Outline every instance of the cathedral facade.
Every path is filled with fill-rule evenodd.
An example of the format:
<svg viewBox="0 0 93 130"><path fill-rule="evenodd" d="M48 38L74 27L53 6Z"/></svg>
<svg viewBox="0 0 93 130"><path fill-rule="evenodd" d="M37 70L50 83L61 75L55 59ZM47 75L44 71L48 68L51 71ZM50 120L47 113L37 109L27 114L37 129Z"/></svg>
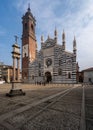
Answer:
<svg viewBox="0 0 93 130"><path fill-rule="evenodd" d="M55 28L54 34L54 38L50 38L48 35L48 37L44 42L44 38L45 37L41 36L41 48L38 52L37 47L37 45L35 33L35 29L36 21L32 14L30 10L30 8L29 7L27 11L25 14L22 19L24 20L22 22L23 24L22 44L22 80L23 78L24 82L35 83L76 83L76 45L76 41L74 36L73 45L73 51L71 52L67 51L66 48L65 33L63 30L62 39L62 43L60 44L58 44L57 30Z"/></svg>

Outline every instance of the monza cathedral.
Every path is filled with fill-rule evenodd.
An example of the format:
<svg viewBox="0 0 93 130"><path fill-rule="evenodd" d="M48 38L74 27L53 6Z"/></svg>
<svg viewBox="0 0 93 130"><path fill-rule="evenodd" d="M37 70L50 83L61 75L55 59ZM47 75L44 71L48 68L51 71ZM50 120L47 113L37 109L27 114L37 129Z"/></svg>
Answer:
<svg viewBox="0 0 93 130"><path fill-rule="evenodd" d="M23 28L22 33L22 78L24 82L31 83L40 83L38 82L45 83L75 83L77 82L76 79L77 66L76 59L77 52L76 45L76 40L74 36L73 45L73 51L71 52L67 51L66 48L65 33L63 30L62 39L62 45L58 44L57 30L55 28L54 33L54 38L52 38L48 36L46 40L45 41L43 36L41 36L41 48L38 52L37 48L37 44L35 32L36 22L35 18L32 13L30 9L30 7L28 7L27 12L23 15L22 20L22 24Z"/></svg>

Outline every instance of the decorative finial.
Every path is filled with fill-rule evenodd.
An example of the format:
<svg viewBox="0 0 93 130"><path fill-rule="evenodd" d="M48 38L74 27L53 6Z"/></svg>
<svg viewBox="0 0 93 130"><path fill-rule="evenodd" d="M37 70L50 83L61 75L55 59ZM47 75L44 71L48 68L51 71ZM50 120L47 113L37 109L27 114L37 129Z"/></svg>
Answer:
<svg viewBox="0 0 93 130"><path fill-rule="evenodd" d="M30 13L30 3L28 3L28 10Z"/></svg>
<svg viewBox="0 0 93 130"><path fill-rule="evenodd" d="M56 38L57 36L57 30L55 26L55 31L54 34Z"/></svg>
<svg viewBox="0 0 93 130"><path fill-rule="evenodd" d="M63 28L62 40L63 46L62 44L62 49L65 50L66 46L65 37L65 33Z"/></svg>
<svg viewBox="0 0 93 130"><path fill-rule="evenodd" d="M44 38L42 34L41 38L41 42L44 42Z"/></svg>
<svg viewBox="0 0 93 130"><path fill-rule="evenodd" d="M73 51L75 55L76 53L76 49L77 51L76 46L76 40L74 35L73 46Z"/></svg>
<svg viewBox="0 0 93 130"><path fill-rule="evenodd" d="M63 41L65 41L65 33L63 28L63 32L62 37Z"/></svg>
<svg viewBox="0 0 93 130"><path fill-rule="evenodd" d="M55 38L55 42L57 45L57 30L55 26L54 36L55 36L54 40Z"/></svg>
<svg viewBox="0 0 93 130"><path fill-rule="evenodd" d="M73 46L76 46L76 39L74 35Z"/></svg>
<svg viewBox="0 0 93 130"><path fill-rule="evenodd" d="M48 34L48 39L50 39L50 36Z"/></svg>
<svg viewBox="0 0 93 130"><path fill-rule="evenodd" d="M17 44L18 36L17 35L13 36L15 37L15 41Z"/></svg>

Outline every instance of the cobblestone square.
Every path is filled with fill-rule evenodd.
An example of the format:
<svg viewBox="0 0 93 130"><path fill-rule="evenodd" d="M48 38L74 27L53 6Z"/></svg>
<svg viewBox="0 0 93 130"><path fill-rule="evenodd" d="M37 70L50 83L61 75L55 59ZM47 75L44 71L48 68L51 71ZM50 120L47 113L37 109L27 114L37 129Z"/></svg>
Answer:
<svg viewBox="0 0 93 130"><path fill-rule="evenodd" d="M93 130L93 86L91 85L83 85L83 86L80 84L76 85L66 84L50 84L45 86L41 85L21 84L17 86L27 93L26 94L25 96L21 96L7 97L5 96L7 92L11 89L11 84L2 84L4 85L0 85L0 130L82 130L82 124L83 126L82 119L85 123L86 130ZM85 93L84 100L82 97ZM83 104L84 108L81 108ZM83 88L84 90L84 94L83 93ZM85 110L85 114L84 116L84 112ZM85 118L82 117L85 116ZM84 103L85 100L85 105Z"/></svg>

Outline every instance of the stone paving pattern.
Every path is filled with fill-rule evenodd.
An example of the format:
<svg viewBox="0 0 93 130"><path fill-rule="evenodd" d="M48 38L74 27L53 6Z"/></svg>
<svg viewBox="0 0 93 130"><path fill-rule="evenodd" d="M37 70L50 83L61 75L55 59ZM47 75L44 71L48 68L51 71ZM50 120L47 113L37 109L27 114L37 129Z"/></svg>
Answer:
<svg viewBox="0 0 93 130"><path fill-rule="evenodd" d="M85 102L86 106L85 104L86 118L86 129L89 130L93 130L93 86L87 86L85 89Z"/></svg>
<svg viewBox="0 0 93 130"><path fill-rule="evenodd" d="M24 96L18 96L10 98L5 96L6 92L10 91L11 85L7 84L3 85L0 85L0 130L80 130L81 111L82 97L82 87L80 84L79 87L75 88L67 94L59 99L60 100L56 99L60 96L57 96L48 100L46 100L43 102L40 102L43 99L44 99L59 92L72 87L74 85L63 85L59 84L42 86L38 85L33 85L21 84L19 87L23 89L26 93L26 95ZM93 130L93 86L85 86L85 98L86 124L86 130ZM37 105L34 104L37 102L39 102ZM53 102L55 102L51 105L48 105L52 103ZM47 109L43 109L46 107L47 107Z"/></svg>

